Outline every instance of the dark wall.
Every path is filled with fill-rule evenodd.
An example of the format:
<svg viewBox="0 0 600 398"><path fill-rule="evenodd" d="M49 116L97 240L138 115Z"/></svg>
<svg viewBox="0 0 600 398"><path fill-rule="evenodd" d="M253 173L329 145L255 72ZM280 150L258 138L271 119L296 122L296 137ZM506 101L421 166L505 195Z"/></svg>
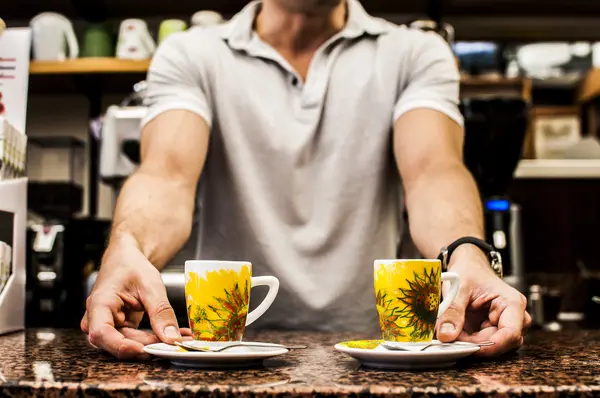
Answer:
<svg viewBox="0 0 600 398"><path fill-rule="evenodd" d="M576 261L581 260L587 268L600 271L600 179L520 179L513 182L512 189L512 196L515 202L522 206L525 268L528 273L540 272L561 273L576 271Z"/></svg>

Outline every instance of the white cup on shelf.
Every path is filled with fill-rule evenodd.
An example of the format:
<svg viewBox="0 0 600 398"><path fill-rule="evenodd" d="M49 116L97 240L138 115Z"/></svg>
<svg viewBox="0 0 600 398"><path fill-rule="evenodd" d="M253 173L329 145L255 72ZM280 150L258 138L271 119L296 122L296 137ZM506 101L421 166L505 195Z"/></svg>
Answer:
<svg viewBox="0 0 600 398"><path fill-rule="evenodd" d="M61 14L49 12L44 12L34 17L30 22L33 38L33 56L35 60L44 61L63 61L66 59L76 59L79 55L79 45L71 21Z"/></svg>
<svg viewBox="0 0 600 398"><path fill-rule="evenodd" d="M191 26L212 26L216 25L221 24L224 20L223 16L219 13L214 11L207 10L203 10L197 12L192 15L191 20Z"/></svg>

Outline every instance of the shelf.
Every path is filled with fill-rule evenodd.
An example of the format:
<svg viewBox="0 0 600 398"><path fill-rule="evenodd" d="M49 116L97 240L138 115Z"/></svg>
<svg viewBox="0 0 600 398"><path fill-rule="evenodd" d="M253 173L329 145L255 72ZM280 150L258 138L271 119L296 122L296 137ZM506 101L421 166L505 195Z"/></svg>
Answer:
<svg viewBox="0 0 600 398"><path fill-rule="evenodd" d="M150 64L150 60L124 60L113 58L80 58L80 59L61 61L32 61L30 64L30 74L34 75L57 74L101 74L124 73L146 73Z"/></svg>
<svg viewBox="0 0 600 398"><path fill-rule="evenodd" d="M60 62L40 61L31 61L30 66L30 92L37 94L57 95L79 93L91 86L101 89L102 93L124 95L131 93L134 84L145 78L151 60L134 61L111 58L82 58Z"/></svg>
<svg viewBox="0 0 600 398"><path fill-rule="evenodd" d="M43 148L53 149L58 148L85 148L85 143L81 140L74 137L66 136L37 137L30 137L28 138L28 142L33 145Z"/></svg>
<svg viewBox="0 0 600 398"><path fill-rule="evenodd" d="M30 73L33 75L56 74L103 74L126 73L146 73L150 64L150 60L135 61L131 60L124 60L113 58L80 58L80 59L61 61L32 61L30 64ZM496 78L484 77L462 77L461 82L464 86L483 87L515 87L527 84L528 79L520 78L508 78L500 77Z"/></svg>
<svg viewBox="0 0 600 398"><path fill-rule="evenodd" d="M596 178L600 179L600 159L583 160L567 159L538 159L534 160L521 160L514 174L515 178L522 179L585 179Z"/></svg>
<svg viewBox="0 0 600 398"><path fill-rule="evenodd" d="M578 98L580 103L588 102L600 96L600 68L596 68L589 71L581 86L579 90Z"/></svg>
<svg viewBox="0 0 600 398"><path fill-rule="evenodd" d="M66 89L73 84L63 81L53 81L60 76L66 76L75 75L79 76L102 75L106 78L102 85L103 89L112 88L113 93L120 91L117 87L125 87L124 92L130 91L136 79L140 80L147 71L151 60L136 61L111 58L81 58L83 59L69 60L60 62L32 61L30 65L30 71L35 92L51 93L55 90L59 92L68 92L73 90ZM471 94L484 92L488 94L504 93L521 95L530 98L531 80L522 78L506 78L500 77L496 78L484 77L463 77L461 80L462 90ZM49 80L45 76L56 76ZM40 90L41 86L45 89Z"/></svg>
<svg viewBox="0 0 600 398"><path fill-rule="evenodd" d="M493 87L522 86L528 80L520 77L514 78L510 78L500 77L496 78L486 77L461 77L461 83L463 86L486 87Z"/></svg>
<svg viewBox="0 0 600 398"><path fill-rule="evenodd" d="M527 101L531 100L532 94L532 80L527 78L517 77L519 78L511 78L499 77L495 78L485 77L463 77L461 79L461 97L499 95L524 98Z"/></svg>
<svg viewBox="0 0 600 398"><path fill-rule="evenodd" d="M579 115L581 109L577 106L549 106L541 105L533 108L532 107L531 116L535 118L540 117L547 117L566 116Z"/></svg>

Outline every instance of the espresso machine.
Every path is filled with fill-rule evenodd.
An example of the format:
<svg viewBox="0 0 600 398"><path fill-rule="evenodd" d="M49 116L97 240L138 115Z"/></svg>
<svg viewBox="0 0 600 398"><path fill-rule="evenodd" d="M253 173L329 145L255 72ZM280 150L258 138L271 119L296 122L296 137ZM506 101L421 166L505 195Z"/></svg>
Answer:
<svg viewBox="0 0 600 398"><path fill-rule="evenodd" d="M99 265L110 228L110 222L90 219L64 219L60 220L45 218L40 221L30 221L27 230L27 276L26 321L27 327L44 327L77 328L85 310L86 282L89 276Z"/></svg>
<svg viewBox="0 0 600 398"><path fill-rule="evenodd" d="M523 249L521 229L521 207L510 199L508 191L516 168L521 158L523 146L528 125L529 104L521 98L486 97L484 98L464 98L461 103L461 111L465 119L465 134L464 161L477 183L484 207L486 241L492 244L501 255L503 260L504 280L522 293L526 292L523 258Z"/></svg>

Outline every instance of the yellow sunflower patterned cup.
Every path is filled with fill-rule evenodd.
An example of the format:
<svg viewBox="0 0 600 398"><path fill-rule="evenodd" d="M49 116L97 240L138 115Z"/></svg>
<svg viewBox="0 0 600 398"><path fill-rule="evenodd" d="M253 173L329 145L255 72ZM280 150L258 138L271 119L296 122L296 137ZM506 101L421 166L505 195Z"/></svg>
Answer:
<svg viewBox="0 0 600 398"><path fill-rule="evenodd" d="M189 323L195 340L222 342L233 341L241 341L246 327L255 321L267 311L274 301L279 289L279 280L272 276L252 277L252 264L248 262L220 261L185 261L185 283L186 304ZM269 290L264 300L257 308L248 314L251 287L268 286Z"/></svg>
<svg viewBox="0 0 600 398"><path fill-rule="evenodd" d="M455 298L458 292L460 282L457 274L449 272L441 273L441 260L376 260L374 264L374 283L376 298L376 303L383 340L388 342L411 343L432 342L437 319L448 307ZM450 282L450 288L447 296L440 304L442 280Z"/></svg>

